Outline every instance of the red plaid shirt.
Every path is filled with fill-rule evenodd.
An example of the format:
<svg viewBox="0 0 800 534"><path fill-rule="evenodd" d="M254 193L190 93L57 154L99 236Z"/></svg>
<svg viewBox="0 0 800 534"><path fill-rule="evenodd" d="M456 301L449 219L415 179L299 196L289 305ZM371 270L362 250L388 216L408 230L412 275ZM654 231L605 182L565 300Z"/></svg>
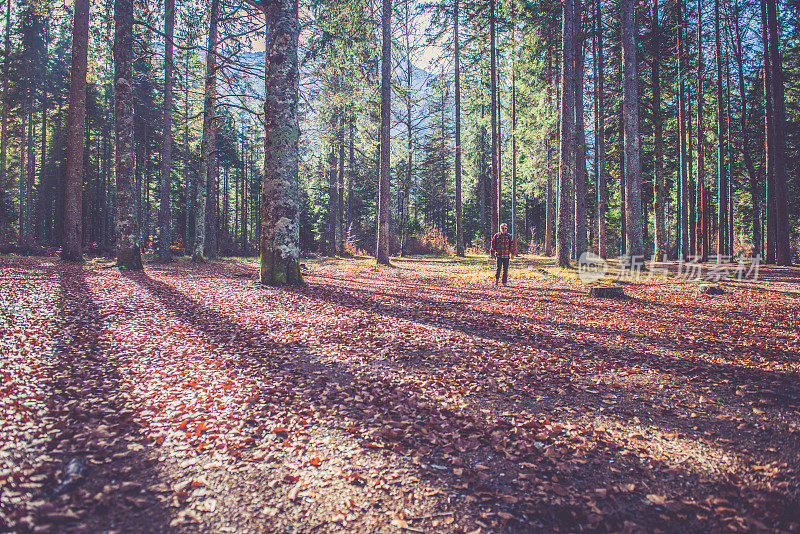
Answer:
<svg viewBox="0 0 800 534"><path fill-rule="evenodd" d="M512 236L508 233L498 233L493 236L491 244L491 251L492 255L502 258L510 258L510 256L516 254L515 248L515 244L512 239Z"/></svg>

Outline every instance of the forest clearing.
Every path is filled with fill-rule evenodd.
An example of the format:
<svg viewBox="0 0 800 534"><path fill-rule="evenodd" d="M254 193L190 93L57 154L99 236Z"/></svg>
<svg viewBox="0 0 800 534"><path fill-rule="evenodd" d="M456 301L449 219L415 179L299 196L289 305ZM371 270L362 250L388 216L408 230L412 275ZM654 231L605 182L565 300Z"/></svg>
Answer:
<svg viewBox="0 0 800 534"><path fill-rule="evenodd" d="M575 273L555 269L553 258L526 255L512 262L510 287L495 287L487 257L392 259L394 267L375 267L372 258L304 260L305 287L269 287L257 283L258 261L246 259L206 262L146 263L143 271L119 271L106 262L64 263L56 259L0 256L0 347L7 361L0 373L0 530L27 532L577 532L796 531L800 526L800 388L797 357L800 350L798 267L763 267L757 280L719 280L723 295L706 295L674 273L661 279L622 282L627 299L593 299Z"/></svg>
<svg viewBox="0 0 800 534"><path fill-rule="evenodd" d="M93 533L585 533L800 532L800 34L800 0L103 0L0 0L0 534Z"/></svg>

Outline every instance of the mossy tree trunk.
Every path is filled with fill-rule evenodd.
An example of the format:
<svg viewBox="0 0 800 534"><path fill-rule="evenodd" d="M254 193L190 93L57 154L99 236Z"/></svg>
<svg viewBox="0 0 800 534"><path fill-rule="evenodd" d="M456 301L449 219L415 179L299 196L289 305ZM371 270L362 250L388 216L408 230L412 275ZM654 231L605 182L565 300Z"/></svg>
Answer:
<svg viewBox="0 0 800 534"><path fill-rule="evenodd" d="M116 217L117 265L120 269L143 270L132 186L135 160L134 153L133 95L132 87L133 77L132 67L133 37L133 0L115 0L114 14L115 22L114 58L115 76L115 122L116 144L116 182L117 194Z"/></svg>
<svg viewBox="0 0 800 534"><path fill-rule="evenodd" d="M299 37L298 0L272 0L267 2L252 3L263 10L269 22L266 38L265 111L265 149L264 178L261 195L261 258L260 283L271 285L303 285L299 262L299 186L298 179L299 157L299 130L298 113L299 79L298 44Z"/></svg>

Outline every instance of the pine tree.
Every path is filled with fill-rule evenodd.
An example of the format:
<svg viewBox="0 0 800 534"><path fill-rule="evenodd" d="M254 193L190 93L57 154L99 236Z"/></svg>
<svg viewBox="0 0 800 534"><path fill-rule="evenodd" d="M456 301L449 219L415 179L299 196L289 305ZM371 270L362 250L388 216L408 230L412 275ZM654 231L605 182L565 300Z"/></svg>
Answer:
<svg viewBox="0 0 800 534"><path fill-rule="evenodd" d="M134 202L132 186L134 170L133 79L132 61L133 49L133 0L115 0L114 8L115 30L114 44L115 100L114 110L116 146L116 217L117 265L120 269L131 270L143 270L137 222L133 211Z"/></svg>
<svg viewBox="0 0 800 534"><path fill-rule="evenodd" d="M90 0L76 0L74 10L70 88L69 95L69 110L67 130L67 155L64 193L65 197L64 222L64 229L61 258L66 261L80 261L82 257L82 239L81 232L82 210L82 192L84 153L84 137L86 98L86 86Z"/></svg>

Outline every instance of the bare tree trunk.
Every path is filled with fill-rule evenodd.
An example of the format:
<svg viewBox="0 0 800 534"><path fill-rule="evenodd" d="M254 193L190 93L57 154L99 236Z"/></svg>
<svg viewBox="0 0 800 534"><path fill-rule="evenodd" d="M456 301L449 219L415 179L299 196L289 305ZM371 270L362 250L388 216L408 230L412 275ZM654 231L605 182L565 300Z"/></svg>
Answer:
<svg viewBox="0 0 800 534"><path fill-rule="evenodd" d="M760 0L762 31L762 44L764 68L765 127L766 210L766 244L765 259L766 263L775 263L776 257L776 205L775 188L774 119L774 102L771 61L768 20L766 0Z"/></svg>
<svg viewBox="0 0 800 534"><path fill-rule="evenodd" d="M583 45L585 37L583 31L581 18L576 17L575 24L576 28L575 57L575 180L574 184L575 204L573 227L575 232L575 259L579 259L587 248L586 223L586 124L584 120L583 94L584 68L585 62Z"/></svg>
<svg viewBox="0 0 800 534"><path fill-rule="evenodd" d="M624 256L627 250L626 241L626 237L627 233L626 229L627 219L625 215L626 211L625 164L625 153L624 144L625 140L624 133L624 108L620 103L619 110L619 146L618 150L620 158L620 182L619 180L621 230L620 237L620 255Z"/></svg>
<svg viewBox="0 0 800 534"><path fill-rule="evenodd" d="M715 55L716 71L717 128L717 182L718 190L717 223L717 256L730 254L727 248L728 237L727 230L728 178L726 173L725 158L724 107L722 77L722 59L719 0L714 0Z"/></svg>
<svg viewBox="0 0 800 534"><path fill-rule="evenodd" d="M165 46L163 109L162 132L163 137L162 146L161 179L159 222L159 235L158 258L161 262L171 260L170 217L170 188L172 159L171 155L172 143L172 128L173 56L173 42L175 10L174 0L165 0L164 8L165 18Z"/></svg>
<svg viewBox="0 0 800 534"><path fill-rule="evenodd" d="M698 0L698 66L697 79L698 83L697 98L697 181L697 192L696 196L697 206L696 214L697 220L697 246L696 255L700 257L700 261L708 261L708 250L707 201L707 187L705 182L704 153L703 138L704 134L703 111L703 78L704 68L702 34L702 0Z"/></svg>
<svg viewBox="0 0 800 534"><path fill-rule="evenodd" d="M24 235L23 243L32 243L33 211L35 201L34 196L34 180L36 164L35 139L36 135L36 121L34 116L35 94L35 89L32 85L29 107L28 130L28 139L27 148L28 152L27 161L26 184L26 201Z"/></svg>
<svg viewBox="0 0 800 534"><path fill-rule="evenodd" d="M35 212L35 239L41 242L44 240L44 227L47 210L49 191L47 184L46 167L47 135L48 99L47 85L43 83L41 102L41 125L40 148L39 187L39 192ZM45 25L45 53L47 53L48 39L47 25ZM101 159L98 155L98 161ZM99 232L99 223L97 226Z"/></svg>
<svg viewBox="0 0 800 534"><path fill-rule="evenodd" d="M561 267L568 267L570 256L569 237L570 215L570 184L574 181L575 169L576 140L575 123L575 42L576 0L564 0L562 10L562 90L560 115L561 129L559 168L558 214L556 230L556 248L557 264Z"/></svg>
<svg viewBox="0 0 800 534"><path fill-rule="evenodd" d="M502 94L500 90L501 80L501 69L497 69L496 93L497 109L497 199L498 221L498 231L500 224L504 222L503 215L503 190L502 155L503 151L502 144L502 105L501 98ZM499 63L501 59L498 52L495 52L498 59L495 63Z"/></svg>
<svg viewBox="0 0 800 534"><path fill-rule="evenodd" d="M338 252L340 256L344 254L345 250L346 233L345 226L344 206L345 190L344 184L345 182L345 135L344 131L347 114L343 112L340 119L338 139L339 153L339 166L337 187L338 191L337 213L338 227Z"/></svg>
<svg viewBox="0 0 800 534"><path fill-rule="evenodd" d="M678 183L678 221L679 235L678 239L679 245L676 249L680 260L689 257L689 227L687 209L688 198L687 193L687 161L688 157L686 147L686 123L687 119L686 114L684 39L684 18L683 14L684 0L679 0L678 11L677 39L678 73L679 78L678 97L679 158L680 172Z"/></svg>
<svg viewBox="0 0 800 534"><path fill-rule="evenodd" d="M210 154L209 158L207 184L206 235L205 253L208 259L215 259L218 254L218 246L220 209L219 164L216 155L216 110L214 110L214 119L215 125L212 131L213 138L213 142L210 142Z"/></svg>
<svg viewBox="0 0 800 534"><path fill-rule="evenodd" d="M26 179L26 164L28 133L28 122L29 118L28 103L28 97L24 94L28 91L23 87L22 118L22 132L19 153L20 151L19 176L18 186L19 192L19 225L18 242L21 246L24 242L25 211L26 195L25 189Z"/></svg>
<svg viewBox="0 0 800 534"><path fill-rule="evenodd" d="M654 144L654 209L655 229L654 252L659 261L666 254L667 248L666 225L665 217L666 193L663 165L663 119L661 105L660 62L661 30L658 11L658 0L652 0L652 33L652 68L651 73L652 81Z"/></svg>
<svg viewBox="0 0 800 534"><path fill-rule="evenodd" d="M380 165L378 205L378 219L376 260L377 264L389 265L389 227L390 163L391 141L390 137L391 115L391 20L392 4L391 0L382 0L382 44L381 67L381 112L380 135Z"/></svg>
<svg viewBox="0 0 800 534"><path fill-rule="evenodd" d="M491 147L491 191L492 213L492 236L498 232L500 215L499 211L498 182L499 178L498 163L498 135L497 112L497 81L496 48L496 27L495 0L488 0L489 4L490 46L490 73Z"/></svg>
<svg viewBox="0 0 800 534"><path fill-rule="evenodd" d="M740 124L742 135L741 142L744 162L748 172L751 197L752 201L752 228L753 256L761 255L761 239L762 241L759 207L760 192L759 187L759 179L756 173L749 147L747 132L747 102L743 72L742 43L742 38L740 24L740 14L738 0L734 4L734 24L735 38L732 43L737 70L741 109Z"/></svg>
<svg viewBox="0 0 800 534"><path fill-rule="evenodd" d="M184 73L184 138L184 152L183 171L187 181L186 202L186 221L184 249L184 254L191 255L194 249L194 237L196 229L196 216L197 182L195 172L190 169L189 159L190 151L189 114L189 106L190 84L189 78L190 70L190 57L187 52Z"/></svg>
<svg viewBox="0 0 800 534"><path fill-rule="evenodd" d="M595 66L595 141L596 145L595 172L597 179L597 252L600 257L606 258L607 253L606 220L608 198L606 168L605 163L605 132L604 117L605 113L604 98L604 67L603 44L601 13L601 0L594 0L595 14L594 20L595 28L593 61Z"/></svg>
<svg viewBox="0 0 800 534"><path fill-rule="evenodd" d="M733 190L734 164L732 140L732 129L731 122L732 118L731 103L731 83L730 60L730 52L726 38L726 51L725 55L726 75L726 105L727 109L726 120L726 127L727 131L726 142L726 149L728 156L727 180L728 190L727 198L728 200L727 206L728 212L726 233L728 240L727 248L728 252L732 257L735 253L734 244L735 233L734 228L734 201Z"/></svg>
<svg viewBox="0 0 800 534"><path fill-rule="evenodd" d="M6 205L5 194L8 180L7 165L7 156L8 134L7 130L9 102L8 95L9 78L10 74L11 10L11 0L7 0L6 7L4 59L3 65L2 110L2 117L0 117L0 241L4 240L8 231L8 219L6 211Z"/></svg>
<svg viewBox="0 0 800 534"><path fill-rule="evenodd" d="M348 224L349 234L360 234L360 229L353 230L352 226L356 221L356 201L355 194L353 190L353 185L356 179L355 152L355 146L354 142L355 132L355 114L351 111L348 122L349 131L348 148L348 195L347 202Z"/></svg>
<svg viewBox="0 0 800 534"><path fill-rule="evenodd" d="M512 239L516 247L518 243L517 206L517 178L516 155L516 89L515 62L516 46L515 33L516 21L514 18L512 29L512 40L514 44L512 51L512 70L511 74L512 78L512 128L511 132L512 138L512 183L511 187L512 201L511 229Z"/></svg>
<svg viewBox="0 0 800 534"><path fill-rule="evenodd" d="M115 77L115 114L116 156L116 178L117 196L116 215L117 265L120 269L135 270L143 270L138 234L137 221L134 215L134 202L132 184L134 169L133 78L132 73L133 37L133 0L115 0L114 13L115 25L114 55Z"/></svg>
<svg viewBox="0 0 800 534"><path fill-rule="evenodd" d="M553 229L555 218L555 204L551 163L552 157L552 151L549 145L548 146L547 191L545 211L546 209L545 220L545 237L544 242L545 248L544 252L546 256L552 256L554 251L553 236Z"/></svg>
<svg viewBox="0 0 800 534"><path fill-rule="evenodd" d="M586 160L586 144L584 110L584 76L585 58L584 44L585 36L583 30L581 17L576 16L575 71L575 127L576 131L574 193L574 205L575 259L579 259L587 249L586 206L587 175ZM575 0L576 5L580 5L581 0Z"/></svg>
<svg viewBox="0 0 800 534"><path fill-rule="evenodd" d="M201 145L201 167L197 189L194 248L192 258L196 262L202 262L207 252L206 247L208 210L213 209L213 202L207 198L212 187L216 169L215 147L216 135L215 121L216 79L216 62L217 28L219 13L219 0L212 0L209 27L208 47L206 65L205 87L203 121L203 129Z"/></svg>
<svg viewBox="0 0 800 534"><path fill-rule="evenodd" d="M687 110L686 118L687 134L686 138L687 150L687 186L686 191L688 219L686 222L689 228L689 255L697 255L697 234L696 211L696 182L694 174L692 153L694 136L692 124L692 102L687 92ZM691 84L690 82L687 87L687 91Z"/></svg>
<svg viewBox="0 0 800 534"><path fill-rule="evenodd" d="M329 215L329 240L327 254L334 258L337 254L339 237L337 230L338 226L337 214L338 198L338 181L337 176L338 164L335 144L333 139L330 140L331 145L328 160L329 203L328 207Z"/></svg>
<svg viewBox="0 0 800 534"><path fill-rule="evenodd" d="M773 117L773 145L770 151L773 155L773 174L775 206L775 237L776 259L778 265L787 266L792 264L789 233L787 198L786 157L786 118L784 80L780 47L780 39L778 33L777 0L767 0L769 50L772 91Z"/></svg>
<svg viewBox="0 0 800 534"><path fill-rule="evenodd" d="M82 216L82 189L86 92L89 20L90 0L75 0L70 88L69 92L70 98L67 127L67 144L65 186L64 229L61 258L66 261L80 261L82 257L81 222ZM5 128L5 119L2 126Z"/></svg>
<svg viewBox="0 0 800 534"><path fill-rule="evenodd" d="M478 147L476 151L477 163L476 165L478 173L478 197L480 216L480 234L486 242L486 231L487 225L486 217L487 213L486 206L487 196L485 164L485 128L483 124L485 116L485 108L482 102L480 106L481 119L478 131Z"/></svg>
<svg viewBox="0 0 800 534"><path fill-rule="evenodd" d="M410 44L409 11L409 0L405 0L405 8L404 12L405 22L405 40L407 55L406 60L407 82L408 90L406 96L407 156L405 174L401 199L400 234L401 234L401 256L405 256L407 251L407 238L410 210L410 196L412 176L413 153L412 108L413 74L413 68L411 58L412 51Z"/></svg>
<svg viewBox="0 0 800 534"><path fill-rule="evenodd" d="M638 80L636 54L636 41L637 29L635 11L635 0L621 0L622 50L623 74L623 118L625 150L626 230L626 253L630 262L637 262L643 259L643 224L642 220L640 151L638 101Z"/></svg>
<svg viewBox="0 0 800 534"><path fill-rule="evenodd" d="M247 256L249 243L248 228L248 212L250 208L249 199L249 193L250 189L249 185L250 181L248 177L250 173L252 163L250 151L250 146L246 137L243 140L242 152L243 156L241 203L240 215L241 219L241 240L242 254Z"/></svg>
<svg viewBox="0 0 800 534"><path fill-rule="evenodd" d="M454 55L455 71L454 75L455 91L455 178L456 216L456 255L463 257L465 254L465 250L462 221L461 175L462 171L461 122L461 97L460 74L460 47L459 24L459 0L454 0Z"/></svg>

